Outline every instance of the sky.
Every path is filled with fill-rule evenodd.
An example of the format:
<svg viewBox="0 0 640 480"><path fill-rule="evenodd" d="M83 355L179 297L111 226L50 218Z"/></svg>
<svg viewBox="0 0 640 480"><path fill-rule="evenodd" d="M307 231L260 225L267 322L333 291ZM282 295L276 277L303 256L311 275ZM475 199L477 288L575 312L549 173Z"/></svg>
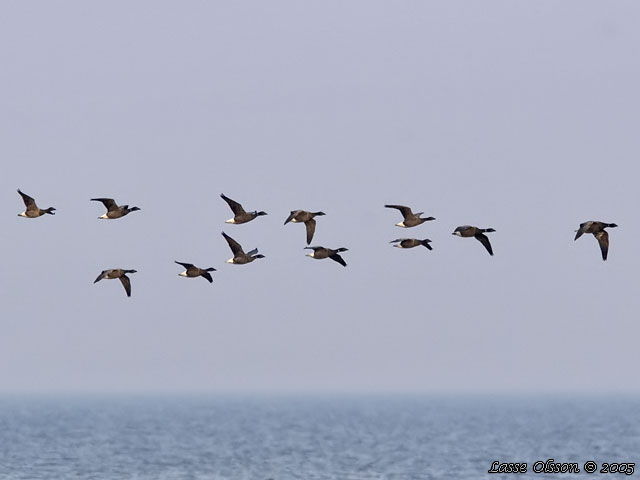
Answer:
<svg viewBox="0 0 640 480"><path fill-rule="evenodd" d="M0 159L0 241L3 270L0 281L0 393L98 392L401 393L637 393L638 340L638 203L640 4L632 1L378 1L200 1L24 2L8 0L0 4ZM292 209L322 210L313 244L350 249L342 255L349 267L306 257L304 226L282 223ZM589 234L574 242L574 230L587 219L614 222L608 261L602 262L596 240ZM220 232L226 231L248 250L257 246L266 258L244 266L224 264L231 254ZM269 214L245 225L225 225L231 212L219 193ZM456 227L467 224L496 228L490 236L495 255L490 257L479 242L450 235ZM437 219L412 229L398 229L399 212L383 208L387 203L407 205ZM142 209L114 222L97 219L105 210L93 197L108 197ZM130 299L118 281L92 282L106 268L135 268ZM25 220L17 188L34 197L41 208L55 206L57 215ZM179 277L175 260L213 268L214 283ZM401 237L431 238L433 249L396 250L388 242Z"/></svg>

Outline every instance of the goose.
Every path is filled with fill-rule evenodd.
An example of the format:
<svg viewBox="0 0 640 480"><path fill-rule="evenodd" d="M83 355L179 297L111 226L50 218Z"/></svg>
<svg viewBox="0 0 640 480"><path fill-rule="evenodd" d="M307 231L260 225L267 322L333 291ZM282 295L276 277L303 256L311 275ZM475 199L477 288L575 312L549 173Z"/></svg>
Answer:
<svg viewBox="0 0 640 480"><path fill-rule="evenodd" d="M258 254L258 249L256 248L246 253L245 253L240 244L231 237L226 234L222 232L223 237L225 238L234 256L225 262L232 264L238 264L240 265L249 263L259 258L265 258L263 254Z"/></svg>
<svg viewBox="0 0 640 480"><path fill-rule="evenodd" d="M339 254L339 252L344 252L349 250L343 247L335 249L331 249L320 246L313 246L311 247L304 247L304 249L310 249L314 251L305 255L315 259L324 259L329 258L335 261L345 267L348 265L344 260Z"/></svg>
<svg viewBox="0 0 640 480"><path fill-rule="evenodd" d="M435 217L430 217L422 218L421 215L425 212L421 212L414 214L410 208L405 206L399 205L385 205L385 208L391 208L399 210L402 215L403 215L404 219L403 221L396 224L396 226L406 228L413 227L421 224L426 221L430 221L435 220Z"/></svg>
<svg viewBox="0 0 640 480"><path fill-rule="evenodd" d="M234 224L241 224L246 223L254 219L259 216L267 215L267 213L263 211L258 211L246 212L241 204L229 198L223 194L220 194L221 198L226 202L234 213L234 217L226 221L225 223Z"/></svg>
<svg viewBox="0 0 640 480"><path fill-rule="evenodd" d="M603 229L608 228L616 228L618 225L614 223L608 223L597 221L588 221L581 224L575 236L574 241L581 237L585 233L591 233L598 241L601 251L603 261L607 260L609 244L609 234Z"/></svg>
<svg viewBox="0 0 640 480"><path fill-rule="evenodd" d="M124 205L118 206L113 199L109 198L92 198L91 201L98 201L102 203L107 208L107 212L103 215L97 218L102 219L115 219L120 218L126 215L131 212L140 210L140 208L134 206L130 208L128 205Z"/></svg>
<svg viewBox="0 0 640 480"><path fill-rule="evenodd" d="M125 290L128 297L132 296L131 295L131 285L129 277L125 274L137 273L137 271L133 269L110 269L106 270L103 270L93 283L96 283L103 279L114 279L119 278Z"/></svg>
<svg viewBox="0 0 640 480"><path fill-rule="evenodd" d="M46 209L40 209L36 204L35 200L31 196L24 194L19 188L17 191L21 196L26 207L25 211L17 215L26 218L36 218L41 216L45 214L55 215L54 211L56 210L53 206Z"/></svg>
<svg viewBox="0 0 640 480"><path fill-rule="evenodd" d="M487 250L489 254L493 256L493 251L490 243L488 237L483 233L494 232L496 231L492 228L483 229L473 226L466 226L458 226L452 234L462 237L473 237L477 239Z"/></svg>
<svg viewBox="0 0 640 480"><path fill-rule="evenodd" d="M397 239L390 242L391 243L395 243L394 247L402 248L404 249L413 248L421 245L425 247L430 250L434 249L428 244L432 242L430 239L426 239L422 240L411 238L413 239Z"/></svg>
<svg viewBox="0 0 640 480"><path fill-rule="evenodd" d="M182 266L187 270L177 275L185 277L193 278L201 276L207 280L211 283L213 282L213 278L209 272L217 270L215 268L211 267L204 269L199 268L192 264L175 261L175 263Z"/></svg>
<svg viewBox="0 0 640 480"><path fill-rule="evenodd" d="M285 225L290 222L297 223L304 223L306 227L306 235L307 245L309 245L313 238L315 230L316 222L314 218L316 216L322 216L327 215L323 212L312 212L301 210L295 210L290 212L290 214L285 221L284 224Z"/></svg>

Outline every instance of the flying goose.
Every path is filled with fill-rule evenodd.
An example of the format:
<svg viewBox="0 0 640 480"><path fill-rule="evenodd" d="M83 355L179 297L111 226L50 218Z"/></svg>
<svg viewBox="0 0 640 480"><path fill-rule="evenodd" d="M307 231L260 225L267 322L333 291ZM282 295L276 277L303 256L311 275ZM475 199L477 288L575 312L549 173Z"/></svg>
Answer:
<svg viewBox="0 0 640 480"><path fill-rule="evenodd" d="M124 205L118 206L113 199L109 198L92 198L91 201L98 201L102 203L107 208L107 212L103 215L97 218L102 219L115 219L120 218L126 215L131 212L140 210L140 208L134 206L130 208L128 205Z"/></svg>
<svg viewBox="0 0 640 480"><path fill-rule="evenodd" d="M301 210L295 210L290 212L290 214L285 221L284 224L285 225L290 222L297 223L304 223L306 227L306 235L307 245L309 245L313 238L315 230L316 222L314 219L315 216L322 216L326 214L323 212L312 212Z"/></svg>
<svg viewBox="0 0 640 480"><path fill-rule="evenodd" d="M320 246L314 246L310 247L304 247L304 249L310 249L314 251L305 255L315 259L324 259L329 258L346 267L347 265L343 258L339 254L339 252L344 252L349 249L343 247L335 249L331 249Z"/></svg>
<svg viewBox="0 0 640 480"><path fill-rule="evenodd" d="M496 231L492 228L483 229L473 226L466 226L458 226L452 234L462 237L473 237L477 239L481 243L482 243L489 253L491 255L493 255L493 251L490 243L488 237L483 233L494 232Z"/></svg>
<svg viewBox="0 0 640 480"><path fill-rule="evenodd" d="M402 248L404 249L413 248L421 245L425 247L430 250L434 249L428 244L432 242L430 239L426 239L422 240L411 238L413 239L397 239L390 242L391 243L395 243L394 247Z"/></svg>
<svg viewBox="0 0 640 480"><path fill-rule="evenodd" d="M223 232L222 233L223 237L225 238L234 256L225 262L227 263L234 264L246 264L251 262L259 258L265 258L263 254L258 254L258 249L256 248L246 253L243 250L240 244L232 238Z"/></svg>
<svg viewBox="0 0 640 480"><path fill-rule="evenodd" d="M396 224L396 226L401 227L407 228L416 226L421 224L427 221L431 221L436 219L434 217L430 217L422 218L421 215L425 212L421 212L414 214L410 208L405 206L399 205L385 205L385 208L391 208L399 210L402 215L403 215L404 219L403 221Z"/></svg>
<svg viewBox="0 0 640 480"><path fill-rule="evenodd" d="M585 233L591 233L598 241L601 251L603 261L607 260L609 244L609 234L603 229L608 228L614 228L618 225L614 223L608 223L596 221L589 221L581 224L575 236L574 241L581 237Z"/></svg>
<svg viewBox="0 0 640 480"><path fill-rule="evenodd" d="M183 266L187 270L177 275L185 277L193 278L201 276L207 280L211 283L213 282L213 278L209 272L217 270L215 268L211 267L204 269L199 268L192 264L175 261L176 264Z"/></svg>
<svg viewBox="0 0 640 480"><path fill-rule="evenodd" d="M131 295L131 285L129 277L125 274L132 273L136 273L137 271L133 269L110 269L106 270L103 270L93 283L94 284L103 279L114 279L119 278L125 290L128 297L132 296Z"/></svg>
<svg viewBox="0 0 640 480"><path fill-rule="evenodd" d="M241 224L246 223L254 219L259 216L267 215L267 213L263 211L258 211L246 212L241 204L229 198L223 194L220 194L221 198L226 201L226 202L234 213L234 217L226 221L225 223L234 224Z"/></svg>
<svg viewBox="0 0 640 480"><path fill-rule="evenodd" d="M21 196L23 200L27 210L17 215L19 216L29 218L36 218L41 216L45 214L55 215L54 211L56 210L53 206L46 209L40 209L36 204L35 200L31 197L25 194L19 189L17 191Z"/></svg>

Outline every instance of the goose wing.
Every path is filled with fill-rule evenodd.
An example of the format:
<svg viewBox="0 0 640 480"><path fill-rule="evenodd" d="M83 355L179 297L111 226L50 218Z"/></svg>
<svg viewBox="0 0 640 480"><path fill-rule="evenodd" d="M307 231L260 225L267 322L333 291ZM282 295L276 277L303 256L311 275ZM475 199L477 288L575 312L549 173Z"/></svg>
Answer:
<svg viewBox="0 0 640 480"><path fill-rule="evenodd" d="M91 201L98 201L102 203L108 211L118 210L118 206L115 202L114 199L108 198L92 198Z"/></svg>
<svg viewBox="0 0 640 480"><path fill-rule="evenodd" d="M174 261L175 263L180 265L184 267L184 268L188 270L191 269L195 268L195 266L193 264L180 262L176 261Z"/></svg>
<svg viewBox="0 0 640 480"><path fill-rule="evenodd" d="M284 223L285 225L295 218L301 211L299 210L293 210L295 211L291 211L290 214L287 218Z"/></svg>
<svg viewBox="0 0 640 480"><path fill-rule="evenodd" d="M412 211L409 207L400 205L385 205L385 208L391 208L399 210L405 219L413 216L414 215Z"/></svg>
<svg viewBox="0 0 640 480"><path fill-rule="evenodd" d="M210 283L214 282L213 281L213 279L210 273L206 271L202 271L201 276L205 278Z"/></svg>
<svg viewBox="0 0 640 480"><path fill-rule="evenodd" d="M226 234L222 232L223 237L225 238L234 256L243 255L244 255L244 252L240 244L231 237Z"/></svg>
<svg viewBox="0 0 640 480"><path fill-rule="evenodd" d="M95 280L93 283L96 283L101 280L105 278L109 271L110 270L103 270Z"/></svg>
<svg viewBox="0 0 640 480"><path fill-rule="evenodd" d="M346 262L344 260L338 253L333 253L335 254L329 255L329 258L335 261L345 267L347 266Z"/></svg>
<svg viewBox="0 0 640 480"><path fill-rule="evenodd" d="M246 213L241 204L227 197L223 194L220 194L221 198L228 204L235 216L240 215Z"/></svg>
<svg viewBox="0 0 640 480"><path fill-rule="evenodd" d="M577 232L575 236L574 241L581 237L586 231L588 229L592 222L585 222L580 224L579 229L575 232Z"/></svg>
<svg viewBox="0 0 640 480"><path fill-rule="evenodd" d="M38 208L34 199L28 195L24 194L19 188L18 192L21 196L26 207L28 211L37 210Z"/></svg>
<svg viewBox="0 0 640 480"><path fill-rule="evenodd" d="M305 222L306 230L306 238L307 244L308 246L311 242L315 232L316 222L313 218Z"/></svg>
<svg viewBox="0 0 640 480"><path fill-rule="evenodd" d="M123 275L119 277L128 297L132 296L131 295L131 285L129 277L127 277L124 273Z"/></svg>
<svg viewBox="0 0 640 480"><path fill-rule="evenodd" d="M492 247L489 240L487 236L482 233L477 233L475 236L476 239L482 243L489 253L491 255L493 255Z"/></svg>
<svg viewBox="0 0 640 480"><path fill-rule="evenodd" d="M607 260L608 251L609 247L609 237L608 233L604 230L603 230L593 235L598 241L601 251L603 261Z"/></svg>

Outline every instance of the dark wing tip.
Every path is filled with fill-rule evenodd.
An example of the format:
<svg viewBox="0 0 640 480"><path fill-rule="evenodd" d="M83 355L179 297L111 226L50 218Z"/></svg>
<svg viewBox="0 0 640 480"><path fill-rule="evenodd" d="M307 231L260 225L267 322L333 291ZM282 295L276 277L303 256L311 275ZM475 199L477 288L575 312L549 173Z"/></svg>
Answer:
<svg viewBox="0 0 640 480"><path fill-rule="evenodd" d="M285 221L284 224L285 225L291 221L294 218L298 211L294 210L295 211L291 211L290 214Z"/></svg>
<svg viewBox="0 0 640 480"><path fill-rule="evenodd" d="M313 218L305 222L306 230L306 235L307 245L310 245L311 242L315 232L316 222Z"/></svg>
<svg viewBox="0 0 640 480"><path fill-rule="evenodd" d="M600 247L603 261L606 261L608 256L609 241L609 237L606 231L602 230L602 231L595 235Z"/></svg>
<svg viewBox="0 0 640 480"><path fill-rule="evenodd" d="M127 296L127 297L131 297L131 285L130 280L126 275L122 275L120 278L122 284L125 289Z"/></svg>
<svg viewBox="0 0 640 480"><path fill-rule="evenodd" d="M235 240L224 232L222 232L222 234L226 240L234 256L239 254L240 253L244 253L242 248L240 244Z"/></svg>
<svg viewBox="0 0 640 480"><path fill-rule="evenodd" d="M475 236L477 240L481 242L484 246L490 255L493 256L493 252L492 247L488 238L488 237L481 233L480 233Z"/></svg>
<svg viewBox="0 0 640 480"><path fill-rule="evenodd" d="M201 276L206 279L209 283L213 283L213 279L209 272L204 271Z"/></svg>
<svg viewBox="0 0 640 480"><path fill-rule="evenodd" d="M221 194L221 198L226 202L231 209L235 215L239 215L245 212L241 204L224 195L225 194Z"/></svg>
<svg viewBox="0 0 640 480"><path fill-rule="evenodd" d="M330 258L340 264L345 267L348 265L340 255L336 253L336 254L330 256L329 258Z"/></svg>

